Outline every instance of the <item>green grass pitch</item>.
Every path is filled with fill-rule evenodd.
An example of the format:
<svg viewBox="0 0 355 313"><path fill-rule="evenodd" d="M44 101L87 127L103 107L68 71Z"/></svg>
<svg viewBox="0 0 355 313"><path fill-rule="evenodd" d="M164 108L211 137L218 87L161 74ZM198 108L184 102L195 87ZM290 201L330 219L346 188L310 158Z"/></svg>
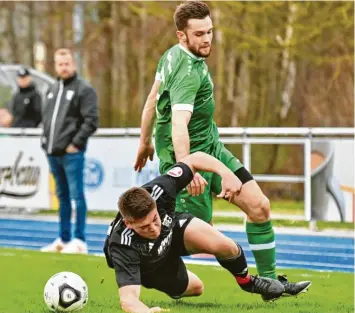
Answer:
<svg viewBox="0 0 355 313"><path fill-rule="evenodd" d="M188 265L188 268L199 276L205 284L205 290L203 296L196 298L189 298L176 301L161 293L152 290L142 289L141 298L148 306L158 306L169 309L171 313L203 312L228 313L244 312L257 313L350 313L354 312L354 274L283 269L282 273L287 273L290 280L312 280L313 284L308 293L296 298L284 298L273 303L263 303L260 296L244 293L236 284L234 279L230 274L220 267ZM89 290L89 301L87 305L81 312L86 313L102 313L121 312L115 279L113 270L109 269L106 265L105 259L101 257L53 254L48 254L32 251L0 248L0 267L1 271L0 296L0 313L48 313L43 300L43 288L50 276L61 271L71 271L77 273L87 282ZM255 273L255 268L251 268L251 273Z"/></svg>

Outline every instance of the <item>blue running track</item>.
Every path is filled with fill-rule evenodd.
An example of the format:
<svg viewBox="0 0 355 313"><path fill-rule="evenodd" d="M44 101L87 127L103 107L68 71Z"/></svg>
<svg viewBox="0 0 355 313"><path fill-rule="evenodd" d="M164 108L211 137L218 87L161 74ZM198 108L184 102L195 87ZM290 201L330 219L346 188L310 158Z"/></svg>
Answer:
<svg viewBox="0 0 355 313"><path fill-rule="evenodd" d="M334 237L319 235L276 234L277 254L277 266L281 268L299 268L328 271L354 272L354 238L340 237ZM23 220L0 218L0 247L19 248L37 250L54 240L58 235L58 222L31 220ZM103 245L106 235L108 224L87 224L87 241L89 248L89 253L94 254L102 254ZM223 232L235 241L239 242L244 249L247 259L249 265L256 265L247 241L245 232L227 231ZM185 258L187 262L207 264L217 264L214 258L199 256Z"/></svg>

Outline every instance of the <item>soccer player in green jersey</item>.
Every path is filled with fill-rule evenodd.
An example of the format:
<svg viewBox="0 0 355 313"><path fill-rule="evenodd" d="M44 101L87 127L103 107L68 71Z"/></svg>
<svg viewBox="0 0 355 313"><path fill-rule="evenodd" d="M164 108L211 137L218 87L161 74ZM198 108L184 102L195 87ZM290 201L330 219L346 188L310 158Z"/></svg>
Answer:
<svg viewBox="0 0 355 313"><path fill-rule="evenodd" d="M177 7L174 16L179 43L166 51L161 58L159 62L154 83L145 105L142 116L140 144L134 168L139 171L144 167L148 159L153 159L154 148L151 142L155 119L155 146L160 162L160 173L165 173L177 162L191 153L201 151L211 155L223 162L226 166L232 170L239 179L239 193L229 201L243 210L247 216L246 229L249 245L254 255L258 272L261 276L276 278L275 236L270 219L270 202L251 175L240 162L219 140L218 130L213 118L215 107L213 91L213 82L205 60L211 53L211 45L213 34L213 26L208 6L204 2L194 1L187 1ZM212 219L212 193L219 194L221 190L221 177L213 173L201 172L195 174L193 180L187 188L181 192L176 201L176 210L180 212L188 212L211 224ZM278 276L279 280L285 284L285 295L296 295L307 290L311 282L290 283L284 276ZM265 301L271 300L263 297Z"/></svg>

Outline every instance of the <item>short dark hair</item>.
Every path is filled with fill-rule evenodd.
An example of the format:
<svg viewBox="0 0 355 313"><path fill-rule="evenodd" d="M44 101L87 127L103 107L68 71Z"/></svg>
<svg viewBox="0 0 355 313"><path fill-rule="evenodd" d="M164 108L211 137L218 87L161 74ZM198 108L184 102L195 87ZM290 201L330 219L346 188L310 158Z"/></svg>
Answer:
<svg viewBox="0 0 355 313"><path fill-rule="evenodd" d="M204 2L198 1L186 1L178 6L175 11L174 15L174 19L177 30L181 31L185 29L188 25L188 20L191 19L203 19L210 15L210 11L208 6Z"/></svg>
<svg viewBox="0 0 355 313"><path fill-rule="evenodd" d="M133 221L131 220L143 218L149 214L156 206L155 202L147 190L143 189L144 188L133 187L124 192L120 197L118 203L118 207L120 212L124 219L128 221Z"/></svg>

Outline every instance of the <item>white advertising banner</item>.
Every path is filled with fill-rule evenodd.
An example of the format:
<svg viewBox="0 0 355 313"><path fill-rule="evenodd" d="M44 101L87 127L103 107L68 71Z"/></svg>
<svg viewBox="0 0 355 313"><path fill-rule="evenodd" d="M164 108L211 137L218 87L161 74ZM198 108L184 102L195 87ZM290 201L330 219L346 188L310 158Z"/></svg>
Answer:
<svg viewBox="0 0 355 313"><path fill-rule="evenodd" d="M37 208L49 208L50 204L49 187L49 170L47 160L43 151L40 147L40 141L39 137L13 137L1 136L0 141L1 152L0 155L0 207Z"/></svg>
<svg viewBox="0 0 355 313"><path fill-rule="evenodd" d="M94 210L113 211L117 210L117 201L122 192L131 187L144 184L158 175L158 166L157 157L153 162L149 162L140 174L132 170L139 142L139 138L112 138L94 137L90 139L86 156L86 164L84 176L85 190L88 210ZM58 209L58 201L55 194L55 185L50 173L46 156L40 145L39 137L5 137L0 137L1 152L0 157L0 207L35 209Z"/></svg>
<svg viewBox="0 0 355 313"><path fill-rule="evenodd" d="M154 158L154 162L149 161L141 173L135 172L133 168L134 163L139 143L139 138L113 138L93 137L90 140L86 156L85 183L85 189L87 202L89 210L117 210L117 204L119 196L127 189L133 186L139 186L145 183L159 175L158 170L158 164L157 157Z"/></svg>

